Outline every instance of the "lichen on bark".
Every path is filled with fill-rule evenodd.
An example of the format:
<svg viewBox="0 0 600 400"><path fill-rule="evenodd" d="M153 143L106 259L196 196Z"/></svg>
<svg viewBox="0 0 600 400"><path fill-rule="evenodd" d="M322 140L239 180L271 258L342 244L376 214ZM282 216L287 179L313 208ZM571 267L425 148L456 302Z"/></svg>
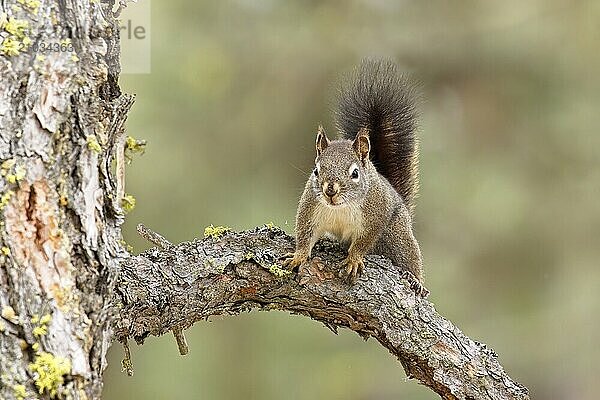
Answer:
<svg viewBox="0 0 600 400"><path fill-rule="evenodd" d="M102 386L101 376L106 364L105 356L110 338L108 294L115 281L119 261L128 255L122 247L120 227L124 217L116 191L113 161L123 139L123 125L133 97L122 93L118 87L119 64L118 23L112 1L30 1L6 0L0 3L0 49L16 45L16 51L0 51L0 248L0 309L6 310L0 319L0 399L35 397L39 394L67 398L99 398ZM89 148L86 138L95 134L101 150ZM41 51L58 43L58 51Z"/></svg>

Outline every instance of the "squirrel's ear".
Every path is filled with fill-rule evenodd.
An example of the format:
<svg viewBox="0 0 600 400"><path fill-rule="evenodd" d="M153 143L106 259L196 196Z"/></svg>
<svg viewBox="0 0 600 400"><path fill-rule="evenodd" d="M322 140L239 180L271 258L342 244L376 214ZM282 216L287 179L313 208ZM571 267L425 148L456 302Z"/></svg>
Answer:
<svg viewBox="0 0 600 400"><path fill-rule="evenodd" d="M328 139L322 126L320 125L319 125L316 138L316 147L317 155L320 155L322 151L326 149L328 147L329 143L329 139Z"/></svg>
<svg viewBox="0 0 600 400"><path fill-rule="evenodd" d="M353 147L356 153L359 157L363 164L367 158L368 160L370 148L370 142L368 132L369 131L363 128L358 133L353 143Z"/></svg>

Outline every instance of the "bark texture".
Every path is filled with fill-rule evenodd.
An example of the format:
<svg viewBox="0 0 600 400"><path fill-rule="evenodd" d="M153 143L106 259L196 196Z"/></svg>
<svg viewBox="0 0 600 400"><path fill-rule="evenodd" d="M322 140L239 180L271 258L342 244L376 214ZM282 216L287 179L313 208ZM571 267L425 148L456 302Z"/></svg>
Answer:
<svg viewBox="0 0 600 400"><path fill-rule="evenodd" d="M123 175L115 176L114 170L122 171L122 165L113 166L113 161L123 150L123 123L133 97L122 94L118 86L119 62L118 26L111 1L74 0L42 1L22 0L1 0L0 9L0 265L0 399L44 398L95 399L100 397L105 359L111 336L109 323L109 294L115 281L119 260L128 254L123 250L120 228L123 218L121 206Z"/></svg>
<svg viewBox="0 0 600 400"><path fill-rule="evenodd" d="M413 292L408 281L401 278L397 269L386 258L368 255L364 274L355 286L347 286L337 277L344 255L334 243L322 240L315 248L316 259L297 274L282 270L278 260L284 254L294 249L293 239L277 228L264 227L241 233L226 232L223 236L172 245L162 239L153 241L162 245L162 249L155 248L124 261L117 287L115 301L119 314L115 324L115 337L124 342L131 337L141 344L148 335L162 335L171 330L178 336L179 331L213 315L234 314L254 309L267 310L283 310L307 316L321 322L335 333L339 327L349 328L365 338L373 337L399 359L409 377L417 379L445 399L529 399L527 389L509 377L499 363L493 350L468 338L455 326L436 312L432 304Z"/></svg>

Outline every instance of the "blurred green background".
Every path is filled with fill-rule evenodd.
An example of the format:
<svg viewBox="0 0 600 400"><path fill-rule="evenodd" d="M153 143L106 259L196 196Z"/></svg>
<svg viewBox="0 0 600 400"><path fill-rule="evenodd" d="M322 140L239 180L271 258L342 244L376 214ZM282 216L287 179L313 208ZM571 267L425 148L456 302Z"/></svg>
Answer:
<svg viewBox="0 0 600 400"><path fill-rule="evenodd" d="M135 234L135 225L142 221L174 242L200 237L206 224L223 224L240 231L271 221L292 233L297 199L312 167L314 135L318 122L333 132L330 110L333 82L364 57L390 57L422 84L421 151L421 193L417 208L416 231L425 258L426 282L437 309L470 336L493 347L510 375L527 386L536 399L596 399L600 388L597 367L600 356L599 338L600 180L600 2L547 0L490 2L402 1L328 1L281 2L269 0L203 1L152 2L152 74L121 76L123 90L139 95L128 122L128 134L149 141L145 156L135 158L127 173L127 191L137 198L137 208L128 216L124 235L138 253L149 246ZM104 394L106 399L434 399L435 394L406 378L398 362L373 340L366 342L346 330L337 337L315 321L271 311L198 323L186 333L192 353L180 358L172 336L148 339L144 347L133 346L134 378L120 373L121 345L111 347Z"/></svg>

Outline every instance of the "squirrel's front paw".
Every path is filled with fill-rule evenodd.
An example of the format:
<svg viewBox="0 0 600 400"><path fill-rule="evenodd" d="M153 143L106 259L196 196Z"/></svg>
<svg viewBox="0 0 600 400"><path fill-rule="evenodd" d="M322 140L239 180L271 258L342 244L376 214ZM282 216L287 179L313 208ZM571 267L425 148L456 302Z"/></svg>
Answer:
<svg viewBox="0 0 600 400"><path fill-rule="evenodd" d="M298 270L300 266L308 261L308 255L297 252L292 253L288 253L284 255L282 265L287 269L294 271Z"/></svg>
<svg viewBox="0 0 600 400"><path fill-rule="evenodd" d="M351 257L349 256L344 260L345 268L339 271L339 276L345 279L348 283L352 284L356 283L359 275L363 273L364 267L364 262L362 257Z"/></svg>

